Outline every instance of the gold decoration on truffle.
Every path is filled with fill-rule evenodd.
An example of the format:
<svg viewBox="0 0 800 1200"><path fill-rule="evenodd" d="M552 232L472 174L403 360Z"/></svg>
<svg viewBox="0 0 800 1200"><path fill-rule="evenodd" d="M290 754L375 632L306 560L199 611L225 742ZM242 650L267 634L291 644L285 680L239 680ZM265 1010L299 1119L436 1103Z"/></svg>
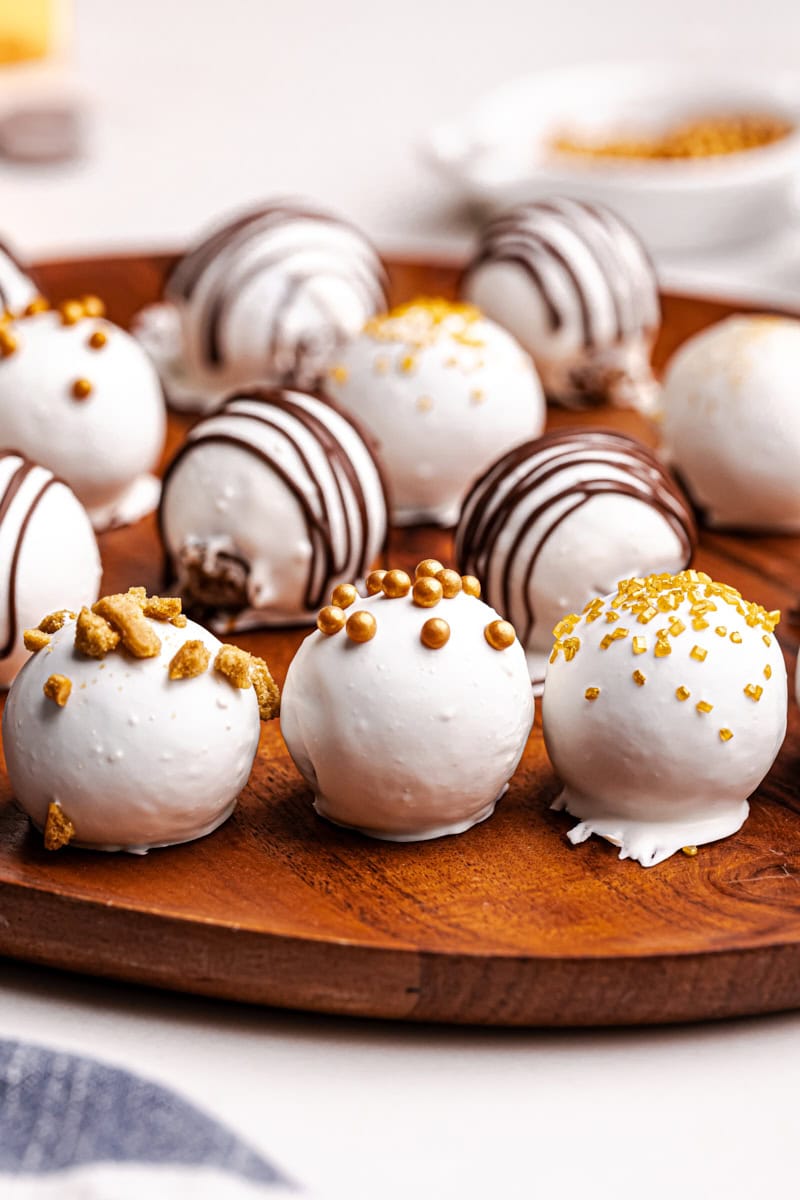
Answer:
<svg viewBox="0 0 800 1200"><path fill-rule="evenodd" d="M439 618L431 618L424 623L420 632L420 640L427 647L433 649L442 648L448 641L450 637L450 627L447 621Z"/></svg>
<svg viewBox="0 0 800 1200"><path fill-rule="evenodd" d="M388 571L385 575L382 582L383 590L385 596L391 599L405 597L411 589L412 582L409 576L405 571L394 569Z"/></svg>
<svg viewBox="0 0 800 1200"><path fill-rule="evenodd" d="M682 702L684 702L690 698L691 692L684 686L679 686L676 690L675 694L677 699Z"/></svg>
<svg viewBox="0 0 800 1200"><path fill-rule="evenodd" d="M349 377L349 372L346 366L342 364L338 364L330 368L329 373L330 378L334 380L337 384L342 384L346 383Z"/></svg>
<svg viewBox="0 0 800 1200"><path fill-rule="evenodd" d="M39 622L38 629L45 633L51 634L56 632L62 628L67 619L74 619L77 615L70 610L62 609L48 614Z"/></svg>
<svg viewBox="0 0 800 1200"><path fill-rule="evenodd" d="M93 294L89 294L81 297L79 302L82 306L84 315L88 317L101 318L105 315L106 307L103 301L97 296Z"/></svg>
<svg viewBox="0 0 800 1200"><path fill-rule="evenodd" d="M4 327L0 327L0 358L5 358L9 357L17 350L18 346L17 340L9 330Z"/></svg>
<svg viewBox="0 0 800 1200"><path fill-rule="evenodd" d="M481 586L479 580L475 577L471 575L462 575L462 585L464 593L475 598L480 598L481 592Z"/></svg>
<svg viewBox="0 0 800 1200"><path fill-rule="evenodd" d="M734 735L732 731L728 728L721 728L719 731L719 736L722 741L726 742L732 739Z"/></svg>
<svg viewBox="0 0 800 1200"><path fill-rule="evenodd" d="M737 631L733 631L730 635L730 641L735 644L741 644L742 640L741 634Z"/></svg>
<svg viewBox="0 0 800 1200"><path fill-rule="evenodd" d="M68 300L59 305L59 311L62 324L66 326L77 324L85 315L83 306L81 302L76 300Z"/></svg>
<svg viewBox="0 0 800 1200"><path fill-rule="evenodd" d="M327 636L335 635L343 629L347 620L345 612L339 607L335 606L326 606L321 609L318 615L316 624L320 632Z"/></svg>
<svg viewBox="0 0 800 1200"><path fill-rule="evenodd" d="M204 643L198 639L190 639L183 643L173 656L169 664L168 673L170 680L179 680L195 678L205 673L208 667L211 657L210 652Z"/></svg>
<svg viewBox="0 0 800 1200"><path fill-rule="evenodd" d="M770 647L772 643L771 639L768 634L762 635L762 640L767 647Z"/></svg>
<svg viewBox="0 0 800 1200"><path fill-rule="evenodd" d="M43 686L43 694L58 706L63 708L66 704L72 689L72 684L69 678L61 674L53 674L48 677Z"/></svg>
<svg viewBox="0 0 800 1200"><path fill-rule="evenodd" d="M696 703L696 712L704 714L710 713L713 709L713 705L705 701L702 700Z"/></svg>
<svg viewBox="0 0 800 1200"><path fill-rule="evenodd" d="M448 338L459 344L475 348L483 346L484 342L475 336L474 325L482 320L480 311L471 304L451 302L442 298L420 297L409 302L396 306L387 313L372 317L365 325L364 332L374 340L389 343L402 344L415 349L421 349L434 344L441 339ZM400 362L400 370L412 370L414 365L413 356L409 355ZM411 359L409 367L402 365Z"/></svg>
<svg viewBox="0 0 800 1200"><path fill-rule="evenodd" d="M75 835L75 826L57 802L51 802L48 807L44 831L44 848L49 851L56 851L70 843Z"/></svg>
<svg viewBox="0 0 800 1200"><path fill-rule="evenodd" d="M274 680L267 664L264 660L256 656L251 656L250 667L250 673L252 685L255 691L259 708L260 721L268 721L277 717L280 712L280 692L278 686Z"/></svg>
<svg viewBox="0 0 800 1200"><path fill-rule="evenodd" d="M94 350L100 350L108 343L108 337L104 331L97 329L90 336L87 343L90 348Z"/></svg>
<svg viewBox="0 0 800 1200"><path fill-rule="evenodd" d="M635 683L639 686L643 686L646 682L646 677L641 671L637 669L632 674L632 678Z"/></svg>
<svg viewBox="0 0 800 1200"><path fill-rule="evenodd" d="M493 649L500 651L507 649L514 643L516 635L513 625L507 621L500 619L491 622L484 628L484 635L487 642ZM569 655L566 650L568 642L578 641L578 639L567 639L564 644L565 650L565 656L569 659Z"/></svg>
<svg viewBox="0 0 800 1200"><path fill-rule="evenodd" d="M647 643L646 638L639 636L635 636L632 640L632 650L635 655L639 655L645 653L647 649Z"/></svg>
<svg viewBox="0 0 800 1200"><path fill-rule="evenodd" d="M627 628L618 626L603 637L599 643L600 649L607 650L615 641L622 640L628 636L630 631Z"/></svg>
<svg viewBox="0 0 800 1200"><path fill-rule="evenodd" d="M772 672L771 666L768 663L764 668L763 673L765 678L768 680L771 678Z"/></svg>
<svg viewBox="0 0 800 1200"><path fill-rule="evenodd" d="M374 595L383 591L383 581L387 573L386 570L379 569L371 571L366 578L366 589L368 595Z"/></svg>
<svg viewBox="0 0 800 1200"><path fill-rule="evenodd" d="M252 686L251 669L251 657L249 653L241 648L231 644L222 644L214 661L214 670L225 676L231 685L237 689L244 690Z"/></svg>
<svg viewBox="0 0 800 1200"><path fill-rule="evenodd" d="M763 693L763 686L756 684L749 683L743 688L744 695L755 702L759 701Z"/></svg>
<svg viewBox="0 0 800 1200"><path fill-rule="evenodd" d="M420 607L427 608L434 607L443 599L443 588L437 579L429 576L420 576L413 585L413 603Z"/></svg>
<svg viewBox="0 0 800 1200"><path fill-rule="evenodd" d="M705 661L707 654L707 650L695 644L690 652L690 657L695 660L701 662Z"/></svg>
<svg viewBox="0 0 800 1200"><path fill-rule="evenodd" d="M146 658L159 656L162 642L143 613L141 601L136 595L128 594L115 594L102 597L92 606L92 613L105 619L119 635L125 648L136 658Z"/></svg>
<svg viewBox="0 0 800 1200"><path fill-rule="evenodd" d="M92 392L93 388L91 382L85 378L80 378L74 381L71 389L71 393L74 399L81 401L87 399Z"/></svg>
<svg viewBox="0 0 800 1200"><path fill-rule="evenodd" d="M23 317L30 317L50 310L50 304L45 297L39 295L26 305L23 311Z"/></svg>
<svg viewBox="0 0 800 1200"><path fill-rule="evenodd" d="M354 642L361 644L368 642L374 638L377 631L377 623L375 618L370 612L359 610L351 615L346 621L346 634Z"/></svg>
<svg viewBox="0 0 800 1200"><path fill-rule="evenodd" d="M346 609L356 602L359 597L356 588L352 584L346 583L341 583L334 588L331 597L331 606Z"/></svg>
<svg viewBox="0 0 800 1200"><path fill-rule="evenodd" d="M427 558L420 561L415 568L415 580L424 577L429 577L436 578L444 569L443 564L434 558Z"/></svg>
<svg viewBox="0 0 800 1200"><path fill-rule="evenodd" d="M145 588L130 588L128 594L134 596L141 605L145 617L165 622L174 623L182 614L182 600L178 597L147 596Z"/></svg>
<svg viewBox="0 0 800 1200"><path fill-rule="evenodd" d="M715 629L715 633L719 636L723 638L727 636L727 626L717 626Z"/></svg>
<svg viewBox="0 0 800 1200"><path fill-rule="evenodd" d="M698 847L694 845L689 845L682 847L682 853L686 856L692 858L698 856Z"/></svg>
<svg viewBox="0 0 800 1200"><path fill-rule="evenodd" d="M100 659L119 645L120 635L105 618L94 613L84 606L80 612L76 622L74 644L76 649L88 657Z"/></svg>
<svg viewBox="0 0 800 1200"><path fill-rule="evenodd" d="M449 569L442 569L437 573L435 577L442 587L444 599L452 599L462 591L462 580L457 571Z"/></svg>
<svg viewBox="0 0 800 1200"><path fill-rule="evenodd" d="M591 686L586 688L584 695L587 701L595 701L600 695L600 688L596 686Z"/></svg>
<svg viewBox="0 0 800 1200"><path fill-rule="evenodd" d="M49 644L51 639L48 634L38 629L29 629L24 631L23 636L23 643L26 650L34 653L44 648Z"/></svg>

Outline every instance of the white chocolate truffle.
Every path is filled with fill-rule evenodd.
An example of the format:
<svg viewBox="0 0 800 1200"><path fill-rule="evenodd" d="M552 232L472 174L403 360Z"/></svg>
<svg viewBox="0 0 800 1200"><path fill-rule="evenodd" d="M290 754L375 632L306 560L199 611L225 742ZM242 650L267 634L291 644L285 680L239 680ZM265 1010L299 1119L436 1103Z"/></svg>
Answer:
<svg viewBox="0 0 800 1200"><path fill-rule="evenodd" d="M798 381L800 377L800 321L774 316L736 316L725 320L690 339L673 356L667 370L662 397L664 450L711 527L800 532L800 415L798 411Z"/></svg>
<svg viewBox="0 0 800 1200"><path fill-rule="evenodd" d="M3 717L3 742L14 799L44 834L49 849L51 805L71 827L68 840L84 847L140 853L152 848L185 842L209 834L228 817L248 779L259 740L259 703L253 686L237 687L214 666L222 644L207 630L191 621L179 628L166 621L141 618L161 643L153 657L136 657L121 645L100 659L89 656L76 646L76 620L68 620L22 669L9 693ZM171 678L170 664L186 643L200 643L201 670L194 676Z"/></svg>
<svg viewBox="0 0 800 1200"><path fill-rule="evenodd" d="M540 695L552 643L552 629L565 611L579 610L590 597L611 591L620 578L681 569L689 564L696 541L695 522L687 499L651 451L641 443L612 432L584 429L551 433L514 450L496 463L475 485L465 501L456 536L456 555L460 569L481 579L485 598L514 624L527 651L534 691Z"/></svg>
<svg viewBox="0 0 800 1200"><path fill-rule="evenodd" d="M0 452L0 688L7 688L28 656L22 640L25 629L36 625L45 614L64 606L75 610L96 600L101 580L101 564L95 536L85 510L70 489L47 470L12 452Z"/></svg>
<svg viewBox="0 0 800 1200"><path fill-rule="evenodd" d="M333 396L373 433L388 477L394 524L403 525L431 522L445 526L455 524L463 498L472 481L499 455L543 431L545 412L541 387L529 357L508 334L470 305L453 304L441 299L419 299L369 321L360 336L346 345L330 373L328 386Z"/></svg>
<svg viewBox="0 0 800 1200"><path fill-rule="evenodd" d="M127 333L107 320L87 315L81 301L64 304L63 311L46 311L9 322L3 327L14 343L13 352L0 357L0 445L11 446L54 471L72 488L98 530L131 523L157 507L159 482L149 473L158 462L165 438L165 408L158 378L143 349Z"/></svg>
<svg viewBox="0 0 800 1200"><path fill-rule="evenodd" d="M520 205L494 218L484 228L475 257L467 267L461 293L509 331L531 352L548 398L567 407L581 408L609 401L618 406L648 412L653 409L658 394L649 359L661 319L657 282L652 264L638 237L611 211L599 205L559 198Z"/></svg>
<svg viewBox="0 0 800 1200"><path fill-rule="evenodd" d="M347 610L347 625L329 634L314 631L301 645L289 669L282 700L281 721L283 736L297 767L314 792L316 810L331 821L387 841L424 840L461 832L490 816L518 765L533 721L534 706L524 653L510 626L477 597L462 591L427 608L415 602L413 591L391 598L382 592L359 598ZM324 609L319 624L335 630L341 618L326 626ZM435 580L427 586L436 596Z"/></svg>
<svg viewBox="0 0 800 1200"><path fill-rule="evenodd" d="M742 599L736 589L716 583L699 571L622 581L617 592L589 602L581 616L572 614L561 621L547 673L543 698L543 725L547 752L565 788L552 807L566 810L581 821L568 835L575 844L597 833L620 847L620 857L637 859L643 866L654 866L685 846L696 846L731 835L741 827L749 812L748 799L771 767L784 739L787 717L787 680L783 657L773 631L780 616Z"/></svg>
<svg viewBox="0 0 800 1200"><path fill-rule="evenodd" d="M0 312L16 313L23 310L26 306L39 298L38 289L7 244L0 242Z"/></svg>
<svg viewBox="0 0 800 1200"><path fill-rule="evenodd" d="M158 366L171 405L176 409L209 412L232 390L255 386L283 386L316 389L342 341L357 333L369 316L386 308L386 274L377 252L359 230L327 212L305 205L279 199L214 230L182 258L166 282L163 303L144 310L137 319L134 329Z"/></svg>
<svg viewBox="0 0 800 1200"><path fill-rule="evenodd" d="M326 401L298 391L256 391L231 397L218 412L196 424L165 473L160 511L160 527L170 572L182 596L194 609L214 611L213 628L232 629L310 622L337 583L362 576L383 549L387 532L387 506L380 470L364 436L352 422Z"/></svg>

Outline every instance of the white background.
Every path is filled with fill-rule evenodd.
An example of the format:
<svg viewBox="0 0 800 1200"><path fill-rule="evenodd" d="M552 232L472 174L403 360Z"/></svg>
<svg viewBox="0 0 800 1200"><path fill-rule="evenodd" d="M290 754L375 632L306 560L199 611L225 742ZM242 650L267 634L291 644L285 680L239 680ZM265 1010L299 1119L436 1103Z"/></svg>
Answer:
<svg viewBox="0 0 800 1200"><path fill-rule="evenodd" d="M0 1036L27 1037L105 1057L177 1087L230 1123L299 1180L330 1196L356 1197L609 1197L724 1196L729 1200L797 1193L797 1137L800 1088L800 1017L789 1016L693 1028L558 1034L403 1027L264 1012L70 978L30 968L0 963ZM793 0L738 3L733 0L572 0L408 0L390 5L376 0L79 1L78 80L91 101L87 159L76 167L27 170L0 165L0 229L28 254L182 243L219 210L277 192L305 192L347 212L384 244L464 247L470 227L415 156L415 141L436 119L457 113L482 89L535 67L607 57L708 55L790 67L800 65L800 6ZM788 234L771 244L693 265L716 278L800 289L800 251Z"/></svg>

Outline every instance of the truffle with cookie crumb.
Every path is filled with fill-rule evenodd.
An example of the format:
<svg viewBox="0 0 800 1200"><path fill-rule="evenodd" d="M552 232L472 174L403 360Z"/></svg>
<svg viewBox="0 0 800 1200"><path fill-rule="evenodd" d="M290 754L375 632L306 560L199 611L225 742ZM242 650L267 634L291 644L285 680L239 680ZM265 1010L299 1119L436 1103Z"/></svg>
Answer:
<svg viewBox="0 0 800 1200"><path fill-rule="evenodd" d="M68 844L104 850L137 853L202 837L226 821L248 779L258 744L260 721L278 716L280 695L266 664L238 647L224 645L210 632L190 620L180 625L180 604L172 597L149 596L141 587L103 598L78 612L60 611L45 616L28 640L34 652L9 693L3 717L3 740L11 786L17 803L44 833L46 848L57 849Z"/></svg>
<svg viewBox="0 0 800 1200"><path fill-rule="evenodd" d="M596 833L620 847L620 858L634 858L644 866L655 865L684 847L696 847L736 833L749 814L748 799L771 767L783 742L787 720L787 679L783 657L774 632L780 615L745 599L732 586L715 582L704 572L688 570L675 575L666 574L622 580L614 593L589 601L581 614L566 615L557 627L543 694L543 727L548 754L565 788L552 807L565 810L580 820L568 836L576 844Z"/></svg>
<svg viewBox="0 0 800 1200"><path fill-rule="evenodd" d="M418 841L462 832L491 815L519 762L533 721L534 705L524 652L510 625L478 597L476 580L465 581L433 559L420 562L413 582L405 571L374 572L346 611L331 603L320 611L317 630L304 640L289 668L282 699L281 728L293 760L314 793L317 812L333 822L388 841Z"/></svg>
<svg viewBox="0 0 800 1200"><path fill-rule="evenodd" d="M54 628L37 629L25 639L25 627L35 626L42 614L65 602L72 611L95 601L100 586L101 566L96 539L87 513L71 489L49 471L16 452L0 452L0 688L7 688L33 648L32 641L45 645Z"/></svg>
<svg viewBox="0 0 800 1200"><path fill-rule="evenodd" d="M538 435L544 427L544 403L539 379L528 355L507 332L471 305L451 303L441 298L420 298L369 320L360 335L345 346L328 376L327 387L333 397L372 433L388 478L394 524L403 525L431 522L445 526L454 525L466 490L496 457L518 444Z"/></svg>
<svg viewBox="0 0 800 1200"><path fill-rule="evenodd" d="M151 473L160 456L165 436L165 407L158 377L141 346L127 333L104 318L102 301L89 295L79 300L67 300L55 310L36 302L20 315L0 325L0 445L11 446L46 466L69 484L86 508L96 530L134 523L157 505L160 484Z"/></svg>

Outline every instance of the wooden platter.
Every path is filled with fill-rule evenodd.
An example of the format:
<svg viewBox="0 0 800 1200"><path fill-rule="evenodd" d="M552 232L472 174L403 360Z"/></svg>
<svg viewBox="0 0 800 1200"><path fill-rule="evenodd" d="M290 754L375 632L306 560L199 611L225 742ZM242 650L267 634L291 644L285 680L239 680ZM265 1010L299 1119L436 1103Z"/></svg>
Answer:
<svg viewBox="0 0 800 1200"><path fill-rule="evenodd" d="M800 1006L800 720L793 701L787 740L777 763L753 801L751 818L737 837L647 870L617 859L613 848L597 840L573 849L564 837L571 820L547 808L558 788L544 752L539 719L513 785L492 819L459 837L415 845L380 844L329 825L316 816L274 724L265 728L253 777L232 819L209 839L139 857L70 850L49 854L12 802L5 774L0 775L0 954L100 976L263 1004L361 1016L483 1024L552 1026L654 1023L768 1012ZM704 535L696 563L771 609L792 610L800 591L800 538ZM40 284L56 299L93 290L106 298L111 316L124 324L142 304L157 297L167 258L88 259L40 267ZM101 538L107 591L138 584L159 588L160 557L153 519ZM665 325L656 354L659 365L685 337L732 311L725 303L666 295ZM422 292L453 294L458 271L445 263L391 262L394 299L401 300ZM443 531L417 530L396 536L392 562L409 567L426 554L451 561L451 537ZM304 630L243 636L242 644L267 658L280 682ZM604 411L589 420L652 440L652 432L633 414ZM799 631L784 619L779 634L792 674ZM551 412L551 425L588 422L587 417ZM174 446L189 422L172 418L169 441Z"/></svg>

